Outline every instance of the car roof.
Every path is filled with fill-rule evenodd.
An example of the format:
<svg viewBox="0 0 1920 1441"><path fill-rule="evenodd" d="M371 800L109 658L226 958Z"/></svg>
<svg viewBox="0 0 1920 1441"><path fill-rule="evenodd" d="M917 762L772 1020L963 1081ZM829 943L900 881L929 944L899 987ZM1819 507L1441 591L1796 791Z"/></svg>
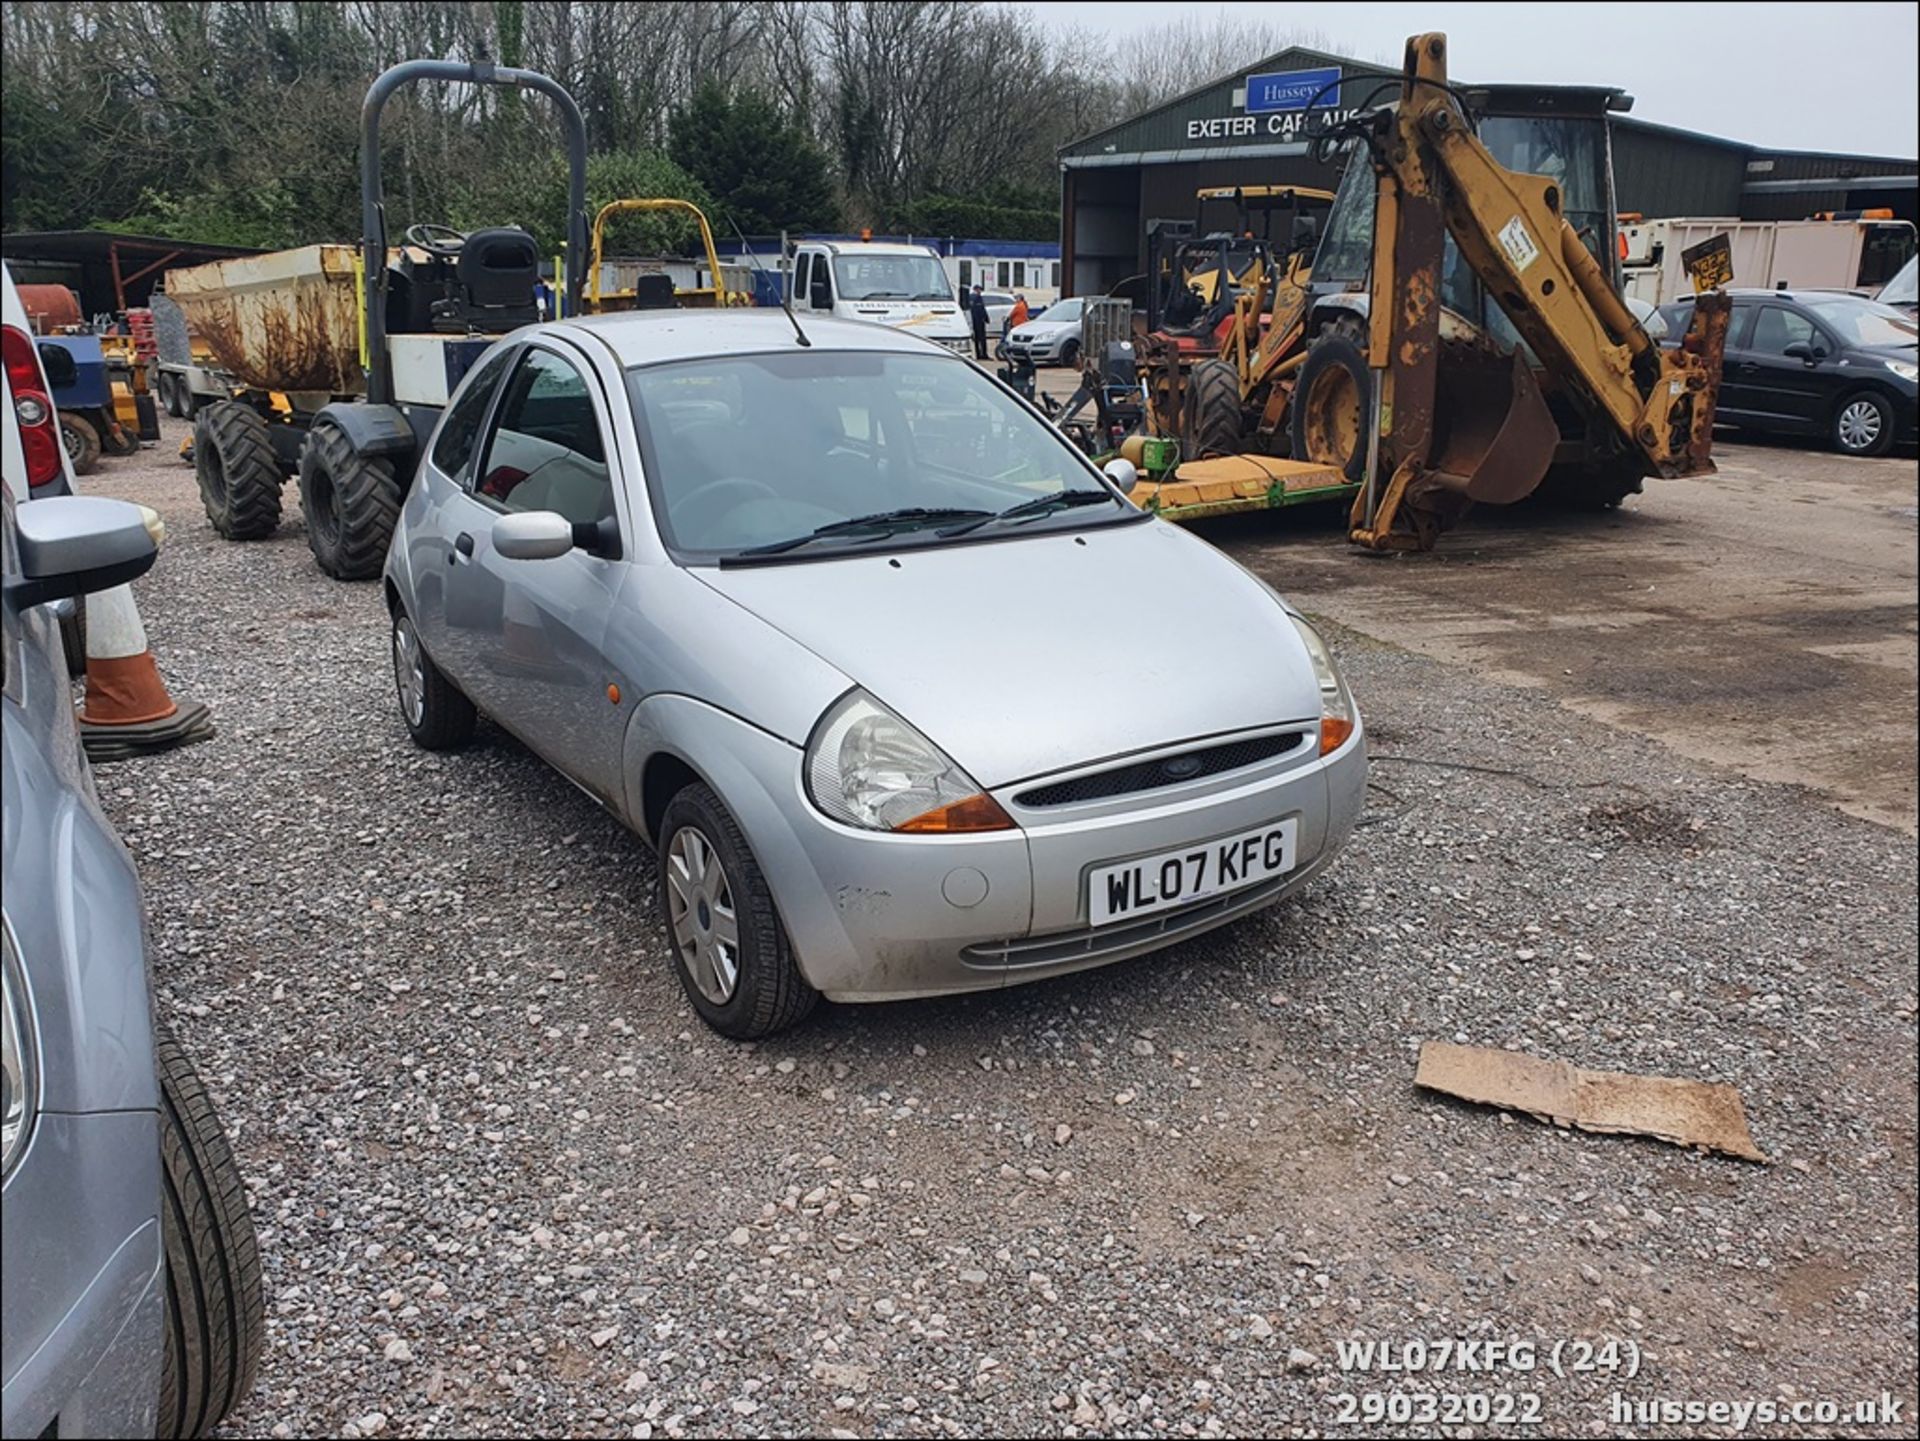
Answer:
<svg viewBox="0 0 1920 1441"><path fill-rule="evenodd" d="M790 351L798 347L793 324L778 306L716 310L661 310L617 313L563 320L538 327L532 334L589 334L612 349L622 367L652 364L675 359L701 359L740 353ZM947 353L941 348L911 332L867 322L809 313L797 317L813 349Z"/></svg>
<svg viewBox="0 0 1920 1441"><path fill-rule="evenodd" d="M1806 288L1797 290L1745 287L1728 289L1726 293L1731 299L1750 302L1770 299L1799 303L1807 303L1836 298L1863 300L1870 299L1845 289ZM1692 303L1696 297L1689 294L1678 297L1671 303L1676 305Z"/></svg>

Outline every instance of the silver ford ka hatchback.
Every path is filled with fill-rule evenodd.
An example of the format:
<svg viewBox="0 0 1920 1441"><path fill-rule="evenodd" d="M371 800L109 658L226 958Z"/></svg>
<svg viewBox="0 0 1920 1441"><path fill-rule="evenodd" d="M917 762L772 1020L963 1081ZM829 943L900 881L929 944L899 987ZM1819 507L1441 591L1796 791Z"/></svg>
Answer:
<svg viewBox="0 0 1920 1441"><path fill-rule="evenodd" d="M1331 863L1360 813L1366 770L1361 721L1327 646L1277 594L1203 541L1131 505L1124 461L1102 475L1030 407L971 364L909 334L807 316L804 343L782 313L642 312L544 324L507 337L472 370L446 411L404 504L385 572L400 714L420 746L459 747L484 711L654 846L661 913L681 983L701 1017L727 1036L760 1037L796 1023L818 998L869 1001L993 988L1141 955L1273 904Z"/></svg>

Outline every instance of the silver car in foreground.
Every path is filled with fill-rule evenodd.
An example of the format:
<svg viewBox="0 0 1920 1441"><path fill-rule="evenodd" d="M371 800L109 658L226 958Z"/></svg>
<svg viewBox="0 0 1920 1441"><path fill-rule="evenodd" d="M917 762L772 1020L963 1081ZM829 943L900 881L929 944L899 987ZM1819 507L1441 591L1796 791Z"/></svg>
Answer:
<svg viewBox="0 0 1920 1441"><path fill-rule="evenodd" d="M4 818L4 968L0 972L0 1206L4 1285L0 1303L0 1433L8 1437L183 1437L210 1432L251 1387L265 1336L259 1259L242 1181L218 1119L179 1046L152 1023L140 886L130 858L98 806L74 717L70 684L49 602L129 581L153 562L154 545L138 507L102 498L50 497L16 504L11 488L0 501L5 590L0 595L0 662L4 667L4 703L0 705L0 813Z"/></svg>
<svg viewBox="0 0 1920 1441"><path fill-rule="evenodd" d="M1129 467L1104 477L1034 411L970 363L896 330L808 316L803 340L780 312L647 312L544 324L507 337L474 368L446 411L404 504L385 573L400 710L416 742L433 749L462 744L484 711L655 846L662 916L690 1003L723 1034L759 1037L799 1020L818 995L859 1002L994 988L1143 954L1271 904L1325 868L1348 837L1363 802L1365 747L1352 700L1322 640L1277 594L1208 545L1128 503Z"/></svg>

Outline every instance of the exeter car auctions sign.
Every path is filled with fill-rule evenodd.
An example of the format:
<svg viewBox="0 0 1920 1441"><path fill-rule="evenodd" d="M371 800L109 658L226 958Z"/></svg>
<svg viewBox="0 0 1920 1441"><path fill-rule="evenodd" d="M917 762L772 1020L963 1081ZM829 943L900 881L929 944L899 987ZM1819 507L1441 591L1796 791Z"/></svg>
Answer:
<svg viewBox="0 0 1920 1441"><path fill-rule="evenodd" d="M1358 112L1339 109L1342 74L1338 66L1251 75L1234 94L1234 103L1245 113L1211 118L1190 119L1186 123L1187 140L1245 140L1263 136L1287 140L1300 138L1312 111L1317 119L1329 122L1345 119Z"/></svg>

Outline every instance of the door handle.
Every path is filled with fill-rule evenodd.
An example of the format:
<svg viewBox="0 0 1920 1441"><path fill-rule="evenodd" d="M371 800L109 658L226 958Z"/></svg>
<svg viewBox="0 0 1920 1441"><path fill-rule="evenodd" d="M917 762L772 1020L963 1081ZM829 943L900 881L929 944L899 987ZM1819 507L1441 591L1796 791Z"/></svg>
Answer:
<svg viewBox="0 0 1920 1441"><path fill-rule="evenodd" d="M461 556L470 558L473 554L475 549L475 543L471 533L461 532L457 536L455 542L455 548Z"/></svg>

